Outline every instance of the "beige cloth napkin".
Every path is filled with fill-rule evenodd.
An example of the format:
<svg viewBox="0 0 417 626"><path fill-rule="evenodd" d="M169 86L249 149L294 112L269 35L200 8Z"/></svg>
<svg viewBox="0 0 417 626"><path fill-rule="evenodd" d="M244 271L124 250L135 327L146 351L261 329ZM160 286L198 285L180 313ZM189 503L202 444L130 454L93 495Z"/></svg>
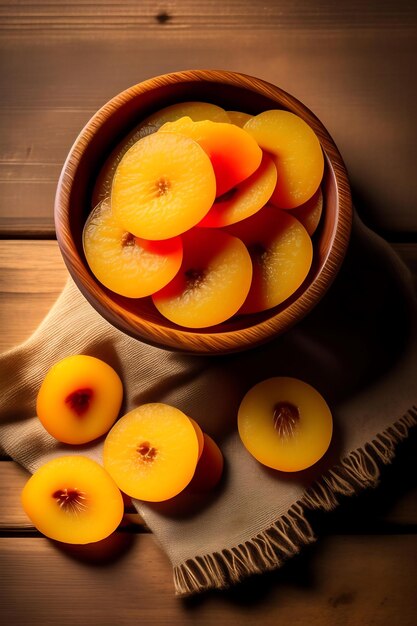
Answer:
<svg viewBox="0 0 417 626"><path fill-rule="evenodd" d="M125 392L124 412L144 402L166 402L178 407L194 418L220 443L227 463L223 483L208 499L181 495L171 501L153 505L135 501L135 505L172 561L176 593L185 594L230 584L247 575L275 568L315 537L306 515L309 508L333 509L340 494L351 494L378 481L380 465L392 460L396 443L407 436L408 428L417 423L416 395L417 345L414 321L417 309L410 274L389 246L355 220L350 249L338 278L318 307L301 323L285 335L256 350L225 357L186 356L154 348L131 339L108 324L84 299L71 280L39 328L26 342L3 355L0 360L0 444L4 452L32 471L49 459L70 452L86 454L100 462L102 441L76 449L57 442L45 431L34 414L37 391L50 365L67 355L81 353L97 356L112 365L123 379ZM236 432L237 407L246 390L260 380L277 375L295 376L309 382L325 396L333 411L335 425L333 442L326 456L311 469L293 474L276 473L258 464L243 448Z"/></svg>

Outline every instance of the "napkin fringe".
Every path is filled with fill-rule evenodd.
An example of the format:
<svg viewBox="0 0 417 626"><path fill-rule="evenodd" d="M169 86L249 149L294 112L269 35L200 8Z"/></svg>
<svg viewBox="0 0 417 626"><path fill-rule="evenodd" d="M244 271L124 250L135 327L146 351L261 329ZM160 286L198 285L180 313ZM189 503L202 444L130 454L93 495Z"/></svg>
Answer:
<svg viewBox="0 0 417 626"><path fill-rule="evenodd" d="M308 489L301 499L292 505L286 514L282 515L275 523L249 540L232 548L196 557L174 567L174 582L176 595L185 595L213 588L224 588L249 575L260 573L277 568L288 558L298 553L303 546L314 542L316 538L312 528L306 517L307 510L321 509L328 511L336 507L341 496L352 495L367 487L377 487L382 466L390 463L394 457L397 444L406 438L410 428L417 425L417 407L413 406L410 410L391 426L360 448L353 451L337 465L326 473Z"/></svg>

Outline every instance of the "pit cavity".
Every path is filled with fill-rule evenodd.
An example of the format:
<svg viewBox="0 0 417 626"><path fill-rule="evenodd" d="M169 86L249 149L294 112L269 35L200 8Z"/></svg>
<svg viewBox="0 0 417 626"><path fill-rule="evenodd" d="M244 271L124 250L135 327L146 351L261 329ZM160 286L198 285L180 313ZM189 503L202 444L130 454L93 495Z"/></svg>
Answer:
<svg viewBox="0 0 417 626"><path fill-rule="evenodd" d="M79 513L86 509L86 498L85 493L77 488L66 488L55 491L52 496L56 501L60 508L68 512L75 513Z"/></svg>
<svg viewBox="0 0 417 626"><path fill-rule="evenodd" d="M205 276L204 270L191 268L185 272L185 276L187 283L187 288L191 290L199 287L203 283Z"/></svg>
<svg viewBox="0 0 417 626"><path fill-rule="evenodd" d="M82 388L75 391L71 393L65 398L65 402L67 406L75 412L78 416L82 416L88 411L93 395L93 389L89 388Z"/></svg>
<svg viewBox="0 0 417 626"><path fill-rule="evenodd" d="M296 430L300 420L300 415L298 407L291 403L287 402L280 402L275 405L273 412L274 427L281 439L285 439L294 436Z"/></svg>
<svg viewBox="0 0 417 626"><path fill-rule="evenodd" d="M163 196L167 194L171 187L171 184L169 180L165 177L161 177L156 183L156 187L157 195L158 197Z"/></svg>
<svg viewBox="0 0 417 626"><path fill-rule="evenodd" d="M132 233L128 232L126 232L122 234L121 243L122 247L131 246L135 245L135 237Z"/></svg>
<svg viewBox="0 0 417 626"><path fill-rule="evenodd" d="M156 458L157 454L157 449L151 445L149 441L144 441L137 446L137 451L141 460L145 462L152 462Z"/></svg>

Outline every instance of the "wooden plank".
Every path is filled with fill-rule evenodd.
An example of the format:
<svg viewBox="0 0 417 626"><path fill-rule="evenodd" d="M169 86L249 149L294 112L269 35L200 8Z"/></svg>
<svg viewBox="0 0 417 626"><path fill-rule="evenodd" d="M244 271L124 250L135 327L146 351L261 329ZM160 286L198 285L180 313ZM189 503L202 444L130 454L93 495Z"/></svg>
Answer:
<svg viewBox="0 0 417 626"><path fill-rule="evenodd" d="M59 251L57 241L30 241L2 240L0 244L0 326L2 330L0 337L0 352L12 347L27 338L43 318L58 296L64 285L68 274ZM397 244L393 247L417 276L417 244Z"/></svg>
<svg viewBox="0 0 417 626"><path fill-rule="evenodd" d="M138 623L211 626L219 623L223 626L251 626L255 623L272 626L289 622L294 626L322 626L370 624L374 626L414 626L417 603L415 591L415 559L417 540L416 535L327 537L285 565L280 571L256 577L226 592L212 593L182 601L173 595L171 566L151 535L131 535L120 533L106 544L81 547L61 546L42 538L0 538L0 584L4 622L30 626L72 625L76 623L125 626Z"/></svg>
<svg viewBox="0 0 417 626"><path fill-rule="evenodd" d="M238 0L226 3L216 0L201 4L186 0L158 3L107 2L103 4L36 2L27 3L3 2L0 14L0 54L5 59L0 104L0 236L53 236L52 208L58 174L70 145L90 115L116 93L146 78L166 72L189 68L221 67L256 75L282 87L303 101L320 117L334 137L347 163L358 209L375 229L388 233L417 232L417 214L414 209L417 185L414 173L416 133L412 108L417 96L413 60L416 50L416 12L411 1L382 5L376 1L335 3L325 0L312 4L305 0L295 3L284 0L259 4L244 0Z"/></svg>

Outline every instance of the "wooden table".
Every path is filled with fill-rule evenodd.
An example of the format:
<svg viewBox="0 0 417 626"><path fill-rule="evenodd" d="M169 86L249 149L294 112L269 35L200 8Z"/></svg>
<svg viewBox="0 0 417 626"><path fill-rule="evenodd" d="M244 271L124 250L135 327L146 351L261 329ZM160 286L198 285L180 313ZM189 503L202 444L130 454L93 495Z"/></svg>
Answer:
<svg viewBox="0 0 417 626"><path fill-rule="evenodd" d="M121 90L148 77L179 69L220 68L246 72L275 83L304 101L329 128L347 163L357 210L367 223L384 235L415 273L417 269L415 66L417 13L411 0L385 2L353 0L348 2L268 0L259 3L243 0L193 2L189 0L70 2L1 0L0 42L3 61L0 107L0 322L2 351L25 339L41 320L65 282L66 272L55 240L52 211L56 183L65 156L79 130L97 108ZM0 463L0 618L4 624L58 625L87 624L118 626L136 623L167 624L260 624L411 625L416 623L417 490L416 467L417 437L413 433L390 468L384 470L381 487L344 503L334 514L320 516L316 524L321 540L277 572L252 579L231 590L182 601L174 596L169 562L149 532L139 525L128 526L99 548L60 548L35 532L20 508L19 493L27 474L7 458Z"/></svg>

